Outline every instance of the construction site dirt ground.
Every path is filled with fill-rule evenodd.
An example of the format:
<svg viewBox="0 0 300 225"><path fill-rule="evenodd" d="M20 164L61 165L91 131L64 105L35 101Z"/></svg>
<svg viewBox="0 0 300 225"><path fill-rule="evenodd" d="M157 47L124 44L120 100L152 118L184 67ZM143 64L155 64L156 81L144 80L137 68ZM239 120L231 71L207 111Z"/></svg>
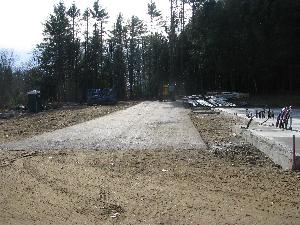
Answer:
<svg viewBox="0 0 300 225"><path fill-rule="evenodd" d="M282 170L256 149L242 140L231 130L232 126L242 121L223 115L203 113L190 113L190 117L206 145L201 149L197 149L113 150L85 150L77 149L38 151L0 151L0 224L250 224L300 224L300 173ZM18 140L24 137L22 133L15 132L19 126L13 127L17 118L1 122L1 129L7 129L2 141L8 136L9 141ZM30 116L31 124L39 124L40 115ZM68 114L80 115L81 109L69 109ZM53 114L43 114L44 121L49 121ZM65 122L64 127L75 124L71 122ZM83 116L79 122L91 119ZM49 125L49 132L54 129ZM97 111L104 110L99 106ZM47 131L46 125L43 132Z"/></svg>

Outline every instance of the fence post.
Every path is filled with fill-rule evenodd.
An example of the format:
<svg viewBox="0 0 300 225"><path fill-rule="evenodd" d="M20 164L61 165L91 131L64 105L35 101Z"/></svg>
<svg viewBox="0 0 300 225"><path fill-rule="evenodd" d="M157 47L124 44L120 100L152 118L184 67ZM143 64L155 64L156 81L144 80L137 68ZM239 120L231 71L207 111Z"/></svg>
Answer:
<svg viewBox="0 0 300 225"><path fill-rule="evenodd" d="M295 169L296 157L296 152L295 139L295 135L293 135L293 139L292 154L292 162L291 169L294 170Z"/></svg>

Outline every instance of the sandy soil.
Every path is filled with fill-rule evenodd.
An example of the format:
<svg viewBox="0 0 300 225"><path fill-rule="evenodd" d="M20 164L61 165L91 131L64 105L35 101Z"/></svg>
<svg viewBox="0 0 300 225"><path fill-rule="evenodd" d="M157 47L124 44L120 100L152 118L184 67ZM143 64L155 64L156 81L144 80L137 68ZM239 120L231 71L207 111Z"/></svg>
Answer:
<svg viewBox="0 0 300 225"><path fill-rule="evenodd" d="M287 172L279 169L253 148L240 140L236 135L231 132L230 125L239 122L220 115L206 115L192 114L191 116L203 139L207 143L209 151L200 149L190 150L136 150L120 151L116 150L102 151L65 150L44 152L26 151L0 151L0 224L184 224L258 224L283 225L300 224L300 174L296 172ZM240 153L234 148L240 143L245 150ZM244 159L246 154L255 157L249 161Z"/></svg>

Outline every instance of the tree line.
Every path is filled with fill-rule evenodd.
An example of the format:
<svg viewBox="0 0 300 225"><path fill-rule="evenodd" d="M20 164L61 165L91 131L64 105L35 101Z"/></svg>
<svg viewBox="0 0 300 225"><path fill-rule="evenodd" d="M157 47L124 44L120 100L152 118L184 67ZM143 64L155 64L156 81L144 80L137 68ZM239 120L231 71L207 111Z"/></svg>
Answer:
<svg viewBox="0 0 300 225"><path fill-rule="evenodd" d="M294 0L281 1L277 0L208 0L206 1L193 1L193 16L184 31L179 34L177 41L177 60L179 67L177 76L182 76L190 93L203 92L210 90L219 90L248 92L252 94L297 94L300 90L300 62L300 28L299 24L300 18L300 1Z"/></svg>
<svg viewBox="0 0 300 225"><path fill-rule="evenodd" d="M95 1L93 7L87 9L82 13L76 6L74 2L70 8L66 8L63 1L54 6L54 10L45 24L44 31L44 39L42 43L38 45L36 53L37 55L39 73L42 78L41 91L49 98L61 101L84 101L86 96L87 90L93 88L114 88L117 92L118 99L129 99L154 97L158 95L157 91L162 80L165 76L167 82L167 72L162 63L164 57L168 58L167 39L162 32L150 32L144 22L136 16L132 16L127 22L120 13L111 30L106 30L104 25L108 22L109 16L105 9L99 3L99 1ZM156 7L155 3L151 1L148 5L148 13L151 20L151 29L162 15Z"/></svg>
<svg viewBox="0 0 300 225"><path fill-rule="evenodd" d="M19 100L20 93L27 89L40 89L44 99L50 101L68 101L85 102L87 90L91 88L115 88L119 99L158 98L161 94L163 85L170 83L184 87L187 94L198 94L213 90L248 92L252 94L260 94L299 93L300 82L299 73L300 46L299 41L300 2L295 0L189 0L170 0L170 14L166 21L153 0L148 1L148 23L135 16L125 20L120 13L111 30L106 27L110 19L108 13L97 0L91 7L81 11L74 3L68 7L62 1L55 5L51 14L44 24L43 41L36 47L32 65L22 70L12 71L12 60L7 52L1 52L0 69L0 106Z"/></svg>

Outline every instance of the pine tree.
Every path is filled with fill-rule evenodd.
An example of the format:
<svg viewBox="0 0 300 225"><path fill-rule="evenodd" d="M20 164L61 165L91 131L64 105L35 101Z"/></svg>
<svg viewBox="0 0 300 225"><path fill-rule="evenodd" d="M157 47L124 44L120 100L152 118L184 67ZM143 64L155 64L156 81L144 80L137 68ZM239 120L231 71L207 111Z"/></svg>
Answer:
<svg viewBox="0 0 300 225"><path fill-rule="evenodd" d="M12 94L13 71L14 56L12 52L2 50L1 52L0 50L0 108L4 108L8 106L9 106L9 102Z"/></svg>
<svg viewBox="0 0 300 225"><path fill-rule="evenodd" d="M54 6L54 10L45 24L43 33L44 37L43 41L38 47L40 54L39 60L41 69L43 75L47 77L48 81L48 85L47 89L53 89L51 96L53 98L60 101L64 101L66 88L65 90L67 78L71 76L71 73L73 66L72 62L69 57L69 47L72 42L72 31L69 21L64 3L61 2Z"/></svg>
<svg viewBox="0 0 300 225"><path fill-rule="evenodd" d="M113 83L114 88L117 90L117 95L119 99L126 99L127 97L126 91L127 69L126 63L125 48L125 44L126 28L124 27L122 14L119 14L117 20L111 33L111 37L110 44L111 42L112 53Z"/></svg>
<svg viewBox="0 0 300 225"><path fill-rule="evenodd" d="M98 1L95 1L93 6L93 10L91 10L91 13L94 19L99 23L100 23L100 59L99 78L100 80L103 84L103 57L104 41L103 43L104 37L104 24L108 18L108 14L105 9L100 6L99 1L100 0L96 0Z"/></svg>
<svg viewBox="0 0 300 225"><path fill-rule="evenodd" d="M70 77L67 78L66 86L67 96L69 101L79 100L80 97L79 92L79 86L80 82L79 78L79 71L80 49L80 41L78 37L77 38L77 33L76 28L78 27L78 23L77 21L80 16L80 11L76 6L74 2L67 12L67 15L70 17L71 21L72 41L68 47L67 45L68 51L68 57L72 67L70 73Z"/></svg>
<svg viewBox="0 0 300 225"><path fill-rule="evenodd" d="M131 99L135 97L134 90L135 87L140 93L142 88L138 87L140 85L141 67L141 61L142 63L141 56L142 58L141 51L141 47L142 37L145 33L146 32L144 23L137 17L133 16L132 16L130 21L128 25L129 41L129 49L127 50L128 54L128 67L129 95Z"/></svg>
<svg viewBox="0 0 300 225"><path fill-rule="evenodd" d="M83 16L83 20L86 22L85 41L84 45L85 47L85 53L86 55L88 51L89 35L89 24L91 13L90 15L90 10L88 7L84 12Z"/></svg>

